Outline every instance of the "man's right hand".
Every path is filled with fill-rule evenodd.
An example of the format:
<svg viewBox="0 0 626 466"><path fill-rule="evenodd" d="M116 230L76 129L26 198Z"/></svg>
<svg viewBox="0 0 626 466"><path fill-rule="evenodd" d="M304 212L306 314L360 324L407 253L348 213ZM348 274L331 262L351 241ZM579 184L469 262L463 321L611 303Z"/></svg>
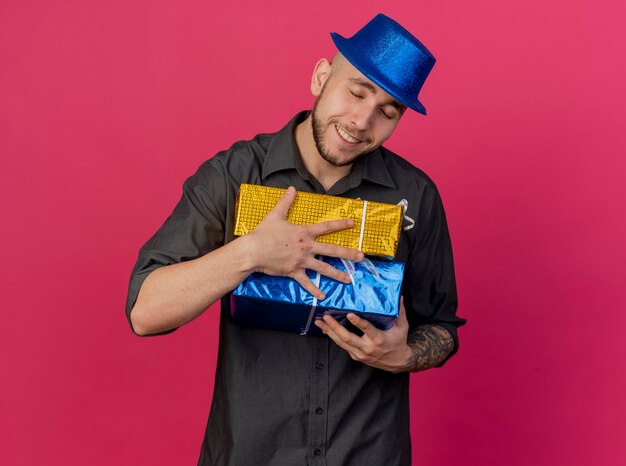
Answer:
<svg viewBox="0 0 626 466"><path fill-rule="evenodd" d="M131 321L136 334L148 335L176 328L193 320L217 300L233 289L253 271L260 271L273 275L289 276L296 280L308 291L319 299L324 299L324 295L306 275L305 269L311 269L331 278L347 283L351 280L348 275L315 258L317 254L355 260L364 259L361 252L340 246L315 242L317 236L351 227L353 222L346 220L331 221L305 226L297 226L286 221L286 215L295 197L295 189L291 187L276 206L252 232L226 244L198 258L161 267L150 273L143 283L131 314Z"/></svg>
<svg viewBox="0 0 626 466"><path fill-rule="evenodd" d="M308 225L294 225L286 220L287 213L296 196L296 189L290 186L275 207L251 233L240 238L247 241L253 270L272 275L279 275L291 277L318 299L324 299L324 293L306 276L305 269L313 270L331 278L346 283L350 282L349 275L315 258L316 254L358 261L364 258L363 253L357 250L336 245L318 242L314 240L317 236L353 227L354 222L349 219L334 220Z"/></svg>

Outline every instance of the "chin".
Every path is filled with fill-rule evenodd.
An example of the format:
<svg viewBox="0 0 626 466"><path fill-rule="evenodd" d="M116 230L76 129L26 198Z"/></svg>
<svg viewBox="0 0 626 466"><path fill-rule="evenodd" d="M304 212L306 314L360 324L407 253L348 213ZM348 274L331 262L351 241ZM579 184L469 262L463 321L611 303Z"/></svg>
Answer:
<svg viewBox="0 0 626 466"><path fill-rule="evenodd" d="M319 153L322 157L322 158L332 165L337 167L341 167L354 164L357 161L367 155L367 153L360 153L355 155L342 157L340 155L339 157L329 153L329 151L324 151Z"/></svg>

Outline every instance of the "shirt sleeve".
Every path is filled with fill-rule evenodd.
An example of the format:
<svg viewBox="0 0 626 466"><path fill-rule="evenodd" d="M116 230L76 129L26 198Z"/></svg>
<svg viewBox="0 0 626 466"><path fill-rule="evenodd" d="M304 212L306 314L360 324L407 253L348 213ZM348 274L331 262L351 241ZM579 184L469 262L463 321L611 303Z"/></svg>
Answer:
<svg viewBox="0 0 626 466"><path fill-rule="evenodd" d="M184 182L182 196L171 214L160 228L140 249L137 261L131 273L126 305L126 315L132 331L134 332L130 315L144 280L153 271L161 267L194 259L200 257L224 244L226 207L225 194L225 178L213 165L210 160L200 166L196 173ZM177 329L173 329L152 335L162 335L170 333Z"/></svg>
<svg viewBox="0 0 626 466"><path fill-rule="evenodd" d="M410 332L415 331L417 326L428 324L440 326L448 330L454 341L454 348L448 356L438 367L442 366L458 349L457 327L465 324L466 320L456 316L458 302L451 243L444 208L438 192L434 185L428 185L425 190L417 224L417 236L407 261L403 292Z"/></svg>

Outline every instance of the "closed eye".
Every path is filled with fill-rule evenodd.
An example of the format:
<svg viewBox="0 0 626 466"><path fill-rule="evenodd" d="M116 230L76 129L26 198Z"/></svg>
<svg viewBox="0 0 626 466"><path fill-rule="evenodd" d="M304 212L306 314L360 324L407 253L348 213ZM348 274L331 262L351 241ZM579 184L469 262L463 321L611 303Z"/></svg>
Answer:
<svg viewBox="0 0 626 466"><path fill-rule="evenodd" d="M363 99L364 97L365 96L356 93L351 90L349 90L350 94L356 98L359 99Z"/></svg>
<svg viewBox="0 0 626 466"><path fill-rule="evenodd" d="M386 118L391 120L397 118L397 116L395 112L389 113L382 108L381 107L381 112L384 116Z"/></svg>

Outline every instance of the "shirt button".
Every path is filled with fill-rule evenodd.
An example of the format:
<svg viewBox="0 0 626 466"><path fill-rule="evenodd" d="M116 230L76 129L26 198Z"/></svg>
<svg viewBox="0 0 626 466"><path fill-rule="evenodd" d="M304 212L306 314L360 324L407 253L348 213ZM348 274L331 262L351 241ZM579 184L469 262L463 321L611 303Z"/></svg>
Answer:
<svg viewBox="0 0 626 466"><path fill-rule="evenodd" d="M321 450L319 449L315 449L314 451L314 455L319 456L321 454Z"/></svg>
<svg viewBox="0 0 626 466"><path fill-rule="evenodd" d="M316 408L315 412L317 413L315 414L321 415L323 413L323 409L321 407L317 407L319 408Z"/></svg>
<svg viewBox="0 0 626 466"><path fill-rule="evenodd" d="M317 362L315 366L317 370L321 370L320 371L324 369L324 364L320 362Z"/></svg>

